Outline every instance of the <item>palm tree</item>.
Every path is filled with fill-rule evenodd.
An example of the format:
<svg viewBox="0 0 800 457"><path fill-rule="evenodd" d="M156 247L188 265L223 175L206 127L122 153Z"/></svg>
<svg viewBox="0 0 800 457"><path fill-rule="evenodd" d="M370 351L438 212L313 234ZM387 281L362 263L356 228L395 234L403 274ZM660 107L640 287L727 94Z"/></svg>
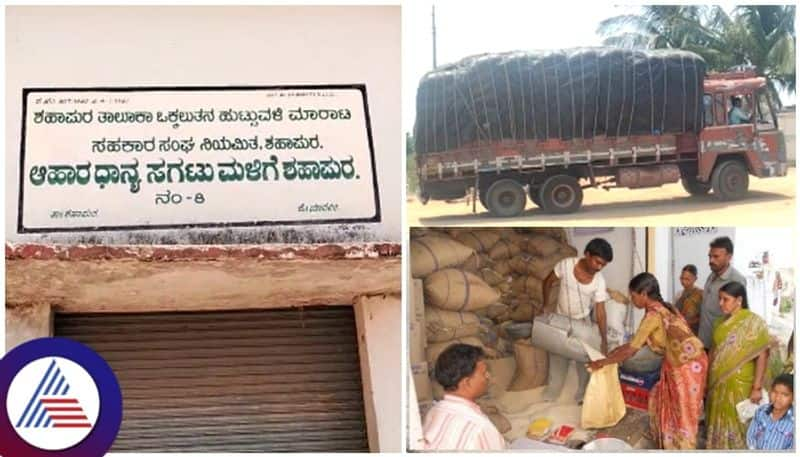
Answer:
<svg viewBox="0 0 800 457"><path fill-rule="evenodd" d="M780 103L776 83L791 93L796 91L795 51L796 35L794 28L795 5L739 6L728 12L720 6L663 5L643 6L640 14L619 15L606 19L599 24L597 32L604 37L604 44L618 47L649 49L683 49L695 52L705 58L709 71L725 71L735 66L753 67L757 74L768 77L773 98Z"/></svg>

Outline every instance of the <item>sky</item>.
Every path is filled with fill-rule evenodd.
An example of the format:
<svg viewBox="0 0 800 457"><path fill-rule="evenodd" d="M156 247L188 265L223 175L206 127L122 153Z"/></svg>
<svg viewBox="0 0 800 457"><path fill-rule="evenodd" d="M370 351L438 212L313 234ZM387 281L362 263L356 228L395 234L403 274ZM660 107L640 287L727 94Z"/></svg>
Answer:
<svg viewBox="0 0 800 457"><path fill-rule="evenodd" d="M436 12L437 60L438 65L449 63L474 54L519 50L553 49L602 45L602 37L596 34L597 25L604 19L621 14L637 13L639 6L614 6L597 2L529 2L507 0L481 1L435 0L421 0L404 3L403 11L403 132L412 132L415 115L415 99L417 86L422 76L432 69L432 36L431 5L435 3ZM781 97L785 104L794 104L794 96L787 98Z"/></svg>

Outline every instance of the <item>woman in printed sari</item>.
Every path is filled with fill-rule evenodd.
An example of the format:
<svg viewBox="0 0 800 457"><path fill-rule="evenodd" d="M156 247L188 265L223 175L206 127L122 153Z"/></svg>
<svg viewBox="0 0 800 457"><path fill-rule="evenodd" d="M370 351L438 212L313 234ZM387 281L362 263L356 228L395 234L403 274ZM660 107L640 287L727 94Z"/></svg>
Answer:
<svg viewBox="0 0 800 457"><path fill-rule="evenodd" d="M736 410L736 405L748 398L754 403L758 403L762 396L762 388L768 360L770 339L764 320L747 309L748 305L745 286L737 282L731 282L722 286L719 291L720 307L724 315L715 322L712 337L713 342L708 383L706 422L707 426L707 449L747 449L746 440L746 426L739 421Z"/></svg>
<svg viewBox="0 0 800 457"><path fill-rule="evenodd" d="M661 368L660 379L651 391L648 404L651 434L662 449L696 449L699 418L701 413L708 363L708 359L701 342L691 330L682 315L671 305L663 301L657 279L652 274L644 272L634 277L629 284L631 302L638 308L647 310L645 316L631 341L610 352L607 358L589 364L589 369L596 370L607 364L619 363L631 357L646 343L654 352L665 355Z"/></svg>
<svg viewBox="0 0 800 457"><path fill-rule="evenodd" d="M695 286L697 278L697 269L695 265L688 264L683 267L679 279L683 289L682 293L675 298L675 307L679 310L686 320L695 335L697 336L700 319L700 306L703 300L703 290Z"/></svg>

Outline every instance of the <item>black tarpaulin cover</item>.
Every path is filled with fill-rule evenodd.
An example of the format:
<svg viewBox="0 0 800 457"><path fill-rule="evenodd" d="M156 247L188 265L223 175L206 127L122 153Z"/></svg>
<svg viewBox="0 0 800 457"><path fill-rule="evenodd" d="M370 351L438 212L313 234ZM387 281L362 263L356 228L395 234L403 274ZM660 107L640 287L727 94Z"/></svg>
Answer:
<svg viewBox="0 0 800 457"><path fill-rule="evenodd" d="M517 52L471 56L427 73L420 82L416 102L415 144L417 153L444 151L479 141L588 138L599 135L620 136L699 132L702 126L702 102L705 61L692 52L676 50L643 51L614 48L577 48L557 51Z"/></svg>

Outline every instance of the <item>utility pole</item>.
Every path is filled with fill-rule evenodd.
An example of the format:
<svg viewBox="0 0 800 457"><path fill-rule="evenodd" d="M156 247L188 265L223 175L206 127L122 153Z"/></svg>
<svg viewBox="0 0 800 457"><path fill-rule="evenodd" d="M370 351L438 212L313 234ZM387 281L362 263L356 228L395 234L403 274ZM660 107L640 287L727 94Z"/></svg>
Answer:
<svg viewBox="0 0 800 457"><path fill-rule="evenodd" d="M437 61L436 38L436 32L435 9L435 5L432 5L432 35L433 41L432 39L433 49L433 69L436 69L437 65Z"/></svg>

